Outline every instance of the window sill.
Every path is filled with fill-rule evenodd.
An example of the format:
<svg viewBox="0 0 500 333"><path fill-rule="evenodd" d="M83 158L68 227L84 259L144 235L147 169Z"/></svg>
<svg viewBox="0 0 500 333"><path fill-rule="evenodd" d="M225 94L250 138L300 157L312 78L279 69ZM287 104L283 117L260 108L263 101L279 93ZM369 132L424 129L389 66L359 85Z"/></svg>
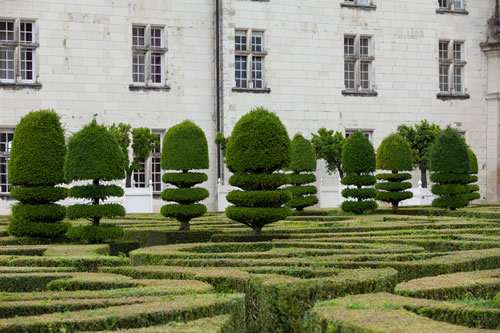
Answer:
<svg viewBox="0 0 500 333"><path fill-rule="evenodd" d="M377 6L372 4L368 5L357 4L345 2L340 4L341 8L350 8L364 10L376 10Z"/></svg>
<svg viewBox="0 0 500 333"><path fill-rule="evenodd" d="M438 8L437 10L436 8L436 13L439 14L451 14L464 15L468 15L469 13L467 10L463 9L458 10L452 9Z"/></svg>
<svg viewBox="0 0 500 333"><path fill-rule="evenodd" d="M470 95L465 93L466 94L461 94L443 93L441 92L437 94L437 98L444 101L449 100L455 100L453 99L461 100L470 99Z"/></svg>
<svg viewBox="0 0 500 333"><path fill-rule="evenodd" d="M365 97L374 97L378 96L378 92L373 90L362 91L346 90L342 90L342 95L346 96Z"/></svg>
<svg viewBox="0 0 500 333"><path fill-rule="evenodd" d="M272 89L268 88L241 88L233 87L232 90L233 92L252 93L270 93Z"/></svg>
<svg viewBox="0 0 500 333"><path fill-rule="evenodd" d="M131 84L129 85L129 89L130 91L153 90L160 90L169 91L170 89L171 88L167 85L157 85L159 86L151 85L137 85Z"/></svg>
<svg viewBox="0 0 500 333"><path fill-rule="evenodd" d="M18 82L0 82L0 88L5 88L14 90L27 89L34 89L38 90L42 88L42 84L38 83Z"/></svg>

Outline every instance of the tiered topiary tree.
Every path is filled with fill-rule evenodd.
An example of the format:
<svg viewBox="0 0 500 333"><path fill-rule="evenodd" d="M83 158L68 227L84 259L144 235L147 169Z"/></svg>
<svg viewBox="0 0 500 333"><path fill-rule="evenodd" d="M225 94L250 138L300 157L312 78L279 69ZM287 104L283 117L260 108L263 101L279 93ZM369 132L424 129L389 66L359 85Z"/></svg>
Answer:
<svg viewBox="0 0 500 333"><path fill-rule="evenodd" d="M378 183L374 186L377 190L377 200L391 203L393 209L397 209L401 201L409 199L413 196L412 192L406 190L411 188L412 184L406 180L411 179L411 174L406 172L401 173L401 171L411 171L413 165L411 148L408 142L399 134L391 134L383 140L377 150L376 159L376 163L377 169L390 171L390 173L381 173L377 174L376 178L383 181Z"/></svg>
<svg viewBox="0 0 500 333"><path fill-rule="evenodd" d="M64 175L63 168L64 164L65 146L64 132L57 114L50 110L41 110L30 113L22 118L16 127L9 160L9 180L12 185L11 195L20 202L12 207L12 217L8 230L11 235L22 237L60 238L64 235L68 227L67 223L61 223L66 214L65 208L55 203L66 197L66 189L56 186L64 182Z"/></svg>
<svg viewBox="0 0 500 333"><path fill-rule="evenodd" d="M161 209L161 215L177 219L180 223L180 231L186 231L190 229L190 220L205 214L207 210L206 206L198 202L208 197L209 193L206 189L198 187L192 187L204 182L208 179L206 173L194 172L189 172L189 170L195 170L208 169L209 165L207 140L202 129L190 121L185 121L169 129L164 138L161 159L161 165L163 170L175 170L181 172L168 172L164 174L163 181L168 184L176 186L178 188L167 188L162 193L162 199L166 201L175 202L177 203L164 205Z"/></svg>
<svg viewBox="0 0 500 333"><path fill-rule="evenodd" d="M72 227L66 235L71 239L95 243L108 241L122 236L123 232L120 228L114 225L100 225L101 218L111 218L125 215L125 209L120 204L102 203L110 197L118 197L123 196L124 192L121 186L100 183L123 179L125 175L123 154L117 141L105 126L100 125L94 120L69 139L65 164L65 177L68 182L77 181L90 181L92 184L73 186L69 191L69 196L75 198L89 200L89 204L76 204L68 207L67 214L70 219L86 218L91 221L92 225Z"/></svg>
<svg viewBox="0 0 500 333"><path fill-rule="evenodd" d="M468 189L467 185L470 179L470 163L467 150L468 148L462 136L454 129L447 127L438 137L432 147L431 152L431 172L432 170L431 180L435 183L432 188L432 193L440 196L433 201L432 205L436 207L453 210L467 206L469 202L467 193Z"/></svg>
<svg viewBox="0 0 500 333"><path fill-rule="evenodd" d="M469 180L467 186L467 198L470 202L475 200L480 199L480 192L479 194L480 188L477 183L478 179L477 173L478 175L479 170L477 158L475 154L470 147L468 149L468 156L470 164L470 171Z"/></svg>
<svg viewBox="0 0 500 333"><path fill-rule="evenodd" d="M316 178L313 172L316 172L316 155L312 143L299 134L296 134L291 142L290 159L290 164L288 168L292 173L288 175L291 186L286 188L291 194L291 199L286 205L299 211L301 211L307 207L312 206L318 203L318 199L316 195L317 191L316 187L313 185L305 185L316 182Z"/></svg>
<svg viewBox="0 0 500 333"><path fill-rule="evenodd" d="M360 214L377 209L377 204L374 199L376 196L376 190L372 187L376 182L376 178L373 174L376 168L376 164L374 148L366 136L360 131L356 131L347 138L343 147L342 158L342 164L345 175L342 180L342 184L349 186L342 191L342 195L350 200L343 201L342 206L342 211Z"/></svg>
<svg viewBox="0 0 500 333"><path fill-rule="evenodd" d="M233 220L240 222L252 228L256 234L260 233L262 228L266 225L286 218L292 211L283 205L291 198L288 191L278 188L288 183L288 176L278 171L288 166L290 155L290 140L286 129L277 116L263 108L256 108L244 116L237 122L227 143L226 152L226 163L229 169L233 174L229 180L230 184L241 189L232 191L227 196L227 200L234 205L226 208L226 215Z"/></svg>

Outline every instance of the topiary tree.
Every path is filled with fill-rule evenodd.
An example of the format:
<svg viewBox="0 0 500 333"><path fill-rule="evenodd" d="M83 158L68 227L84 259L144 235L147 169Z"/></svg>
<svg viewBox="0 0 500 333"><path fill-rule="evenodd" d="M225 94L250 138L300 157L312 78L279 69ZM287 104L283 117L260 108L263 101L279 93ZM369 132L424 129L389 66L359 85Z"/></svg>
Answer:
<svg viewBox="0 0 500 333"><path fill-rule="evenodd" d="M20 202L12 207L12 217L8 229L10 234L19 237L59 238L64 235L68 227L67 223L61 223L66 214L65 207L54 203L66 197L66 189L56 186L64 182L64 174L63 170L65 150L65 142L64 133L59 117L53 110L41 110L30 113L23 117L17 125L12 143L8 168L9 180L12 185L11 195Z"/></svg>
<svg viewBox="0 0 500 333"><path fill-rule="evenodd" d="M376 178L372 175L376 168L376 164L374 148L365 135L360 131L356 131L346 139L343 147L342 160L343 169L346 174L342 180L342 184L349 186L342 191L342 195L346 198L353 198L342 203L342 210L346 212L352 212L358 214L362 214L366 212L377 208L377 202L373 200L376 196L376 190L372 187L376 182Z"/></svg>
<svg viewBox="0 0 500 333"><path fill-rule="evenodd" d="M291 142L290 157L290 164L288 168L293 174L289 174L289 178L291 186L286 188L291 194L291 199L286 205L299 211L301 211L307 207L312 206L318 203L318 199L316 195L317 191L316 187L313 185L305 185L315 182L316 178L313 172L316 172L316 155L312 143L299 134L296 134Z"/></svg>
<svg viewBox="0 0 500 333"><path fill-rule="evenodd" d="M377 149L376 160L377 169L390 171L390 173L381 173L377 174L376 178L383 181L377 183L374 188L378 189L376 199L382 201L391 203L393 209L397 209L401 201L409 199L413 196L412 192L406 190L412 187L412 183L405 181L411 179L411 173L399 173L402 171L412 171L412 152L409 143L399 134L391 134L385 138Z"/></svg>
<svg viewBox="0 0 500 333"><path fill-rule="evenodd" d="M435 183L432 188L432 193L440 196L434 200L432 204L435 207L454 210L467 206L469 202L467 194L468 189L467 185L470 179L470 163L468 153L468 148L462 136L454 129L447 127L438 137L431 149L431 172L432 170L431 180Z"/></svg>
<svg viewBox="0 0 500 333"><path fill-rule="evenodd" d="M175 170L181 172L169 172L164 174L163 181L168 184L178 187L165 189L162 193L162 199L166 201L175 202L177 203L164 205L161 209L161 214L166 217L171 217L177 219L180 223L180 231L186 231L190 229L190 220L205 214L207 210L206 206L198 202L210 196L207 190L203 188L193 186L204 182L208 179L206 173L200 173L188 172L192 170L208 169L209 165L207 140L202 129L190 121L185 121L169 129L164 138L161 159L161 165L163 170Z"/></svg>
<svg viewBox="0 0 500 333"><path fill-rule="evenodd" d="M480 193L479 194L480 188L477 183L478 179L477 173L478 175L479 170L477 158L475 154L471 148L468 148L468 155L470 166L470 173L468 182L467 187L467 198L470 202L481 198Z"/></svg>
<svg viewBox="0 0 500 333"><path fill-rule="evenodd" d="M226 163L229 169L233 174L229 180L230 184L241 189L232 191L227 196L227 200L234 205L226 208L226 215L233 220L240 222L252 228L256 234L260 233L262 228L266 225L285 218L291 213L290 209L283 206L290 198L289 192L278 188L288 183L288 177L278 171L289 165L290 155L290 140L286 129L277 116L263 108L256 108L244 116L237 122L227 143L226 150Z"/></svg>
<svg viewBox="0 0 500 333"><path fill-rule="evenodd" d="M69 196L75 198L89 200L89 204L76 204L67 208L67 215L71 219L87 218L92 222L92 226L78 227L77 231L69 229L68 235L70 238L96 242L108 240L118 234L114 226L99 225L102 217L111 218L125 215L125 209L119 204L101 203L110 197L119 197L124 195L122 187L116 185L102 184L102 181L108 182L125 178L123 154L117 141L106 127L98 124L94 119L92 122L76 133L69 139L65 163L65 177L68 182L79 181L90 181L92 184L73 186L69 191ZM88 239L85 235L92 235L92 239ZM108 229L110 232L101 232Z"/></svg>

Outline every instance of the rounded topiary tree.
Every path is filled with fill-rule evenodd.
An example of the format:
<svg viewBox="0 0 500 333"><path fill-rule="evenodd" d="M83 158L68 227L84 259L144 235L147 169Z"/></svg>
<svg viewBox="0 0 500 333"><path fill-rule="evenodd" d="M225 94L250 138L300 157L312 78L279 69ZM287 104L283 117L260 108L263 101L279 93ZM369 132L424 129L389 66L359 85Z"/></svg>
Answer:
<svg viewBox="0 0 500 333"><path fill-rule="evenodd" d="M475 200L480 199L480 192L479 194L480 188L477 183L478 179L477 173L478 175L479 170L477 158L475 154L472 149L468 148L468 155L470 166L470 171L469 178L467 186L467 198L470 202Z"/></svg>
<svg viewBox="0 0 500 333"><path fill-rule="evenodd" d="M454 210L468 205L469 201L467 194L468 189L467 185L470 179L470 163L468 153L468 148L462 136L454 129L447 127L437 138L431 149L431 154L430 158L432 171L431 180L435 183L432 188L432 192L438 196L431 204L436 207Z"/></svg>
<svg viewBox="0 0 500 333"><path fill-rule="evenodd" d="M20 202L12 207L12 218L9 225L9 234L20 237L24 236L48 238L58 238L64 235L67 229L67 224L61 222L66 214L65 208L55 203L66 197L66 189L56 186L64 182L64 174L63 170L65 150L65 142L64 133L59 117L53 110L40 110L28 114L22 118L16 127L8 164L9 172L9 180L12 185L11 195Z"/></svg>
<svg viewBox="0 0 500 333"><path fill-rule="evenodd" d="M376 159L376 165L377 169L390 171L390 173L380 173L376 176L378 180L383 180L375 185L377 191L377 200L390 203L395 210L399 207L399 202L404 200L409 199L413 196L412 192L404 190L411 189L412 183L405 181L411 179L411 174L406 172L401 173L401 171L412 171L412 152L409 143L399 134L391 134L383 140L377 150Z"/></svg>
<svg viewBox="0 0 500 333"><path fill-rule="evenodd" d="M208 197L209 193L206 189L193 186L207 181L207 176L205 173L193 172L188 171L193 170L208 169L209 165L207 140L202 129L190 121L185 121L169 129L164 138L161 159L161 165L163 170L175 170L179 172L168 172L164 174L163 181L168 184L176 186L178 188L167 188L162 193L162 199L166 201L175 202L177 203L164 205L161 209L161 214L166 217L171 217L177 219L180 223L180 230L185 231L190 229L189 223L191 219L201 216L207 212L206 206L198 202Z"/></svg>
<svg viewBox="0 0 500 333"><path fill-rule="evenodd" d="M77 240L96 242L104 241L119 237L122 233L114 225L99 225L102 217L111 218L125 215L125 209L119 204L101 203L110 197L118 197L123 196L124 192L121 186L100 183L123 179L125 175L123 154L117 141L105 126L100 125L94 120L71 137L68 142L65 164L65 177L68 182L79 181L91 182L90 184L73 186L69 191L69 196L75 198L89 200L89 204L76 204L68 207L67 214L70 219L88 218L93 224L89 226L80 226L74 227L68 231L68 237Z"/></svg>
<svg viewBox="0 0 500 333"><path fill-rule="evenodd" d="M291 142L290 157L290 164L288 168L292 173L288 175L290 184L293 185L286 188L291 193L291 198L286 205L299 211L301 211L307 207L312 206L318 203L318 199L316 195L317 191L316 187L313 185L307 185L316 181L316 176L312 173L316 171L316 156L314 148L311 143L300 134L296 134Z"/></svg>
<svg viewBox="0 0 500 333"><path fill-rule="evenodd" d="M287 175L277 172L289 165L290 153L290 140L286 129L277 116L263 108L256 108L244 116L237 122L227 143L226 150L226 164L233 173L229 180L230 184L241 189L232 191L227 196L227 200L234 205L226 208L226 215L233 220L240 222L252 228L258 234L264 226L287 217L292 211L283 205L290 199L289 191L278 189L283 185L287 184L288 180Z"/></svg>
<svg viewBox="0 0 500 333"><path fill-rule="evenodd" d="M377 208L377 204L374 199L376 196L376 190L372 187L376 182L376 178L372 175L376 168L376 164L374 148L366 136L360 131L356 131L346 139L343 147L342 158L342 164L345 175L342 180L342 184L349 186L342 191L342 195L350 200L344 201L341 206L343 211L361 214Z"/></svg>

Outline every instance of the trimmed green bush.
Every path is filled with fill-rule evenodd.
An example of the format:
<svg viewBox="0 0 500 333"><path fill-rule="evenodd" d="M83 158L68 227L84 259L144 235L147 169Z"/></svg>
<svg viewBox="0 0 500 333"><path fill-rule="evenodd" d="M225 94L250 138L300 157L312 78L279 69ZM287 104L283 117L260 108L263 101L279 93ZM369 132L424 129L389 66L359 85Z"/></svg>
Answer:
<svg viewBox="0 0 500 333"><path fill-rule="evenodd" d="M466 197L470 202L475 200L480 199L480 192L479 194L480 189L477 183L478 179L477 173L478 175L479 170L477 158L474 152L469 147L468 152L468 156L470 164L470 171L469 180L467 186L467 192Z"/></svg>
<svg viewBox="0 0 500 333"><path fill-rule="evenodd" d="M404 200L409 199L413 196L412 192L404 190L411 188L411 183L403 180L411 179L410 173L399 173L402 171L411 171L413 165L411 148L408 142L399 134L391 134L385 138L377 149L376 160L377 169L392 171L389 173L381 173L376 176L378 180L383 180L383 182L379 182L374 186L378 190L376 197L378 200L390 203L395 210L399 207L399 202Z"/></svg>
<svg viewBox="0 0 500 333"><path fill-rule="evenodd" d="M356 131L347 138L343 147L342 158L343 169L346 175L342 180L342 184L356 187L348 187L342 191L342 195L349 200L342 202L342 210L346 212L350 212L358 214L362 214L368 211L377 209L377 202L373 200L376 196L376 191L372 187L376 182L376 178L372 174L376 168L376 164L375 153L372 145L366 136L360 131Z"/></svg>
<svg viewBox="0 0 500 333"><path fill-rule="evenodd" d="M65 216L65 208L54 203L66 197L66 189L55 186L64 182L64 156L66 151L64 133L59 117L53 110L41 110L30 113L22 118L16 127L9 163L9 180L12 184L11 195L20 202L12 208L12 217L9 227L9 233L14 236L25 237L60 238L67 231L67 224L61 222Z"/></svg>
<svg viewBox="0 0 500 333"><path fill-rule="evenodd" d="M432 188L432 192L439 196L431 203L435 207L453 210L467 206L469 202L468 189L466 185L470 182L471 165L469 159L468 148L463 138L456 130L449 127L443 130L436 140L431 149L431 172L432 170L431 180L435 183Z"/></svg>
<svg viewBox="0 0 500 333"><path fill-rule="evenodd" d="M124 232L122 228L118 226L114 225L101 225L97 226L93 225L83 225L79 226L75 226L69 229L66 235L69 239L79 242L85 242L95 244L109 242L113 241L113 240L122 238L124 236Z"/></svg>
<svg viewBox="0 0 500 333"><path fill-rule="evenodd" d="M175 204L169 204L165 205L160 209L163 216L177 219L180 223L180 231L186 231L190 229L190 220L205 214L207 210L205 205L196 202L206 199L210 193L204 188L192 187L207 180L207 176L202 173L192 173L188 170L208 169L209 165L208 156L208 144L203 130L191 121L185 121L169 129L164 138L161 162L161 165L164 170L178 170L178 173L166 173L163 177L163 181L168 184L176 186L176 188L165 189L162 193L162 200L169 202L175 202Z"/></svg>
<svg viewBox="0 0 500 333"><path fill-rule="evenodd" d="M67 236L71 238L87 242L100 242L101 237L94 236L102 234L117 235L119 233L108 233L104 225L102 231L98 231L100 222L103 217L110 218L125 215L125 210L120 204L103 204L102 202L112 196L118 197L123 195L123 190L115 185L101 184L101 181L111 181L125 178L124 161L124 156L117 141L105 126L98 125L94 119L93 121L71 137L68 142L68 148L65 163L65 177L68 182L77 181L90 181L91 184L75 186L69 190L69 195L74 198L90 200L90 204L76 204L68 207L67 214L70 219L86 218L92 221L92 228L75 227L75 230L69 230ZM81 238L88 235L89 239Z"/></svg>
<svg viewBox="0 0 500 333"><path fill-rule="evenodd" d="M312 206L318 203L318 199L316 195L317 191L316 187L312 185L305 185L316 181L316 176L312 173L316 171L316 154L314 148L311 143L300 134L296 134L291 142L290 157L290 164L288 168L292 173L289 178L289 181L292 186L285 188L291 193L291 199L287 204L288 207L296 209L298 211L302 211L307 207Z"/></svg>
<svg viewBox="0 0 500 333"><path fill-rule="evenodd" d="M262 228L266 225L283 219L290 215L290 209L282 206L290 200L290 195L279 187L288 183L288 177L278 172L290 164L290 140L286 129L277 116L263 108L256 108L241 118L235 126L226 146L226 164L233 173L229 181L231 185L238 187L244 191L235 190L229 193L226 199L234 205L226 208L226 215L231 219L251 227L255 233L260 233ZM272 198L274 199L266 203L265 198ZM298 169L301 162L297 160L296 165ZM310 167L310 162L305 164Z"/></svg>

